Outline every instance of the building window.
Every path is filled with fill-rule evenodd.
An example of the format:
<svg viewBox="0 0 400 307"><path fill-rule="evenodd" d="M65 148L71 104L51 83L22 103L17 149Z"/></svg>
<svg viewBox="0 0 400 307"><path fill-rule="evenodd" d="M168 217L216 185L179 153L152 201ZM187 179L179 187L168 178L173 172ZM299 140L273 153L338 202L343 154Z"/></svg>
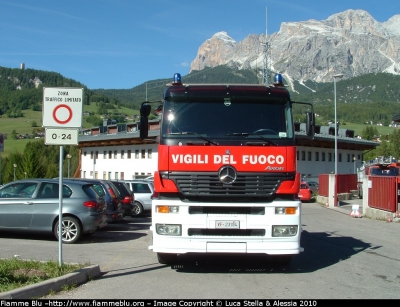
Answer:
<svg viewBox="0 0 400 307"><path fill-rule="evenodd" d="M118 172L115 172L115 180L116 180L120 179L118 177Z"/></svg>
<svg viewBox="0 0 400 307"><path fill-rule="evenodd" d="M319 161L319 152L315 152L315 161Z"/></svg>
<svg viewBox="0 0 400 307"><path fill-rule="evenodd" d="M114 159L117 159L117 151L114 151Z"/></svg>
<svg viewBox="0 0 400 307"><path fill-rule="evenodd" d="M95 151L95 158L97 161L98 157L98 151Z"/></svg>
<svg viewBox="0 0 400 307"><path fill-rule="evenodd" d="M113 179L110 177L112 177L112 173L110 172L108 172L108 180L109 180Z"/></svg>
<svg viewBox="0 0 400 307"><path fill-rule="evenodd" d="M111 159L112 159L112 151L109 151L108 154L108 158Z"/></svg>
<svg viewBox="0 0 400 307"><path fill-rule="evenodd" d="M83 154L85 157L87 153L86 152L85 150L83 153Z"/></svg>
<svg viewBox="0 0 400 307"><path fill-rule="evenodd" d="M121 180L124 180L124 172L121 172Z"/></svg>
<svg viewBox="0 0 400 307"><path fill-rule="evenodd" d="M146 155L146 150L142 149L141 152L141 158L144 159L145 159Z"/></svg>
<svg viewBox="0 0 400 307"><path fill-rule="evenodd" d="M131 150L128 150L127 157L129 159L131 159Z"/></svg>
<svg viewBox="0 0 400 307"><path fill-rule="evenodd" d="M104 151L103 154L103 159L107 159L107 151Z"/></svg>
<svg viewBox="0 0 400 307"><path fill-rule="evenodd" d="M139 159L139 150L135 150L135 159Z"/></svg>
<svg viewBox="0 0 400 307"><path fill-rule="evenodd" d="M152 159L152 149L148 149L148 159Z"/></svg>
<svg viewBox="0 0 400 307"><path fill-rule="evenodd" d="M339 158L338 156L339 160L338 162L342 162L342 155L343 154L339 153Z"/></svg>
<svg viewBox="0 0 400 307"><path fill-rule="evenodd" d="M328 153L328 161L331 162L332 162L332 153Z"/></svg>
<svg viewBox="0 0 400 307"><path fill-rule="evenodd" d="M86 171L83 171L83 178L86 178Z"/></svg>
<svg viewBox="0 0 400 307"><path fill-rule="evenodd" d="M297 160L299 160L299 151L297 151Z"/></svg>
<svg viewBox="0 0 400 307"><path fill-rule="evenodd" d="M321 156L322 159L320 160L325 161L325 152L322 152L321 154L322 158Z"/></svg>
<svg viewBox="0 0 400 307"><path fill-rule="evenodd" d="M90 159L93 159L94 155L94 153L92 150L90 153Z"/></svg>
<svg viewBox="0 0 400 307"><path fill-rule="evenodd" d="M350 154L347 154L347 162L351 162L350 159Z"/></svg>
<svg viewBox="0 0 400 307"><path fill-rule="evenodd" d="M121 150L121 159L125 159L124 158L125 151L123 150Z"/></svg>
<svg viewBox="0 0 400 307"><path fill-rule="evenodd" d="M305 161L305 151L300 152L302 153L302 155L301 160L304 161Z"/></svg>
<svg viewBox="0 0 400 307"><path fill-rule="evenodd" d="M103 173L103 180L107 180L107 174L104 170Z"/></svg>
<svg viewBox="0 0 400 307"><path fill-rule="evenodd" d="M312 157L311 152L307 152L307 161L312 161Z"/></svg>

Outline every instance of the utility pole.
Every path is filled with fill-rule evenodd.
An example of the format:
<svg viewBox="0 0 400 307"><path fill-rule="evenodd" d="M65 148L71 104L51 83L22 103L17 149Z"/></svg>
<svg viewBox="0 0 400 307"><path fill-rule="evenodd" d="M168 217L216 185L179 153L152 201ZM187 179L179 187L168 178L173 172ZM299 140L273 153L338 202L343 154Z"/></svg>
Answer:
<svg viewBox="0 0 400 307"><path fill-rule="evenodd" d="M269 39L268 34L268 19L267 6L266 9L266 27L265 42L261 45L263 45L264 64L263 71L263 83L266 84L271 84L270 78L271 70L270 72L271 62L271 51Z"/></svg>

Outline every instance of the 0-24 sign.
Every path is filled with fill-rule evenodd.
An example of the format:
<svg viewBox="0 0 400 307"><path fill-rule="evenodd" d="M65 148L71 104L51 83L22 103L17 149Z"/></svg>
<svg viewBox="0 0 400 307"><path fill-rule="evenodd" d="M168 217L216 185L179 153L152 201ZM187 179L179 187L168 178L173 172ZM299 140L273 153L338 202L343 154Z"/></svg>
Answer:
<svg viewBox="0 0 400 307"><path fill-rule="evenodd" d="M48 145L78 145L78 129L56 129L46 128L45 131L45 144Z"/></svg>

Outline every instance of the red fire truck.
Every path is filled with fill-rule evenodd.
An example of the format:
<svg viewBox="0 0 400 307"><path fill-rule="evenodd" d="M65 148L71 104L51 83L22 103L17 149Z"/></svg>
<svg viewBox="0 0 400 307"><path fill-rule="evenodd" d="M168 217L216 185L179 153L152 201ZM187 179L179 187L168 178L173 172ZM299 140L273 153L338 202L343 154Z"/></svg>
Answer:
<svg viewBox="0 0 400 307"><path fill-rule="evenodd" d="M279 264L288 265L294 255L304 251L300 245L301 227L301 202L298 197L301 176L296 170L296 160L295 132L292 111L293 103L303 104L311 111L306 113L305 137L314 137L315 117L312 104L292 101L280 74L275 75L273 85L221 84L182 84L181 75L175 73L173 83L169 84L156 111L161 118L158 152L158 168L154 175L154 192L152 200L152 226L153 242L149 248L157 253L159 263L172 264L179 260L179 254L194 253L241 253L266 254ZM143 140L148 137L148 117L151 111L151 102L143 102L141 107L140 136Z"/></svg>
<svg viewBox="0 0 400 307"><path fill-rule="evenodd" d="M362 166L358 169L357 188L359 198L363 198L363 182L364 176L368 175L379 176L400 176L400 172L399 171L400 167L400 163L395 159L391 156L380 156L368 161L363 161ZM400 190L397 194L400 195Z"/></svg>

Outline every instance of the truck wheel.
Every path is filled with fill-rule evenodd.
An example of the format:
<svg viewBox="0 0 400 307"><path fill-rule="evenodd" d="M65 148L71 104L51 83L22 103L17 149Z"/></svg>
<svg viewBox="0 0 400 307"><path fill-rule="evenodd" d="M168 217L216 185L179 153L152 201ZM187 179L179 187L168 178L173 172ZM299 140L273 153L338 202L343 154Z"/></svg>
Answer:
<svg viewBox="0 0 400 307"><path fill-rule="evenodd" d="M157 253L158 262L161 264L164 264L169 265L173 264L177 262L177 254L163 253Z"/></svg>
<svg viewBox="0 0 400 307"><path fill-rule="evenodd" d="M271 259L273 265L280 266L289 266L291 262L292 258L292 255L272 255L270 259Z"/></svg>
<svg viewBox="0 0 400 307"><path fill-rule="evenodd" d="M63 217L62 220L62 243L69 244L75 243L80 238L82 234L81 227L77 219L72 217ZM59 221L57 221L54 228L54 234L58 241L59 239Z"/></svg>
<svg viewBox="0 0 400 307"><path fill-rule="evenodd" d="M134 201L134 206L132 211L132 215L131 215L132 217L141 215L143 212L143 207L140 202L136 201Z"/></svg>

